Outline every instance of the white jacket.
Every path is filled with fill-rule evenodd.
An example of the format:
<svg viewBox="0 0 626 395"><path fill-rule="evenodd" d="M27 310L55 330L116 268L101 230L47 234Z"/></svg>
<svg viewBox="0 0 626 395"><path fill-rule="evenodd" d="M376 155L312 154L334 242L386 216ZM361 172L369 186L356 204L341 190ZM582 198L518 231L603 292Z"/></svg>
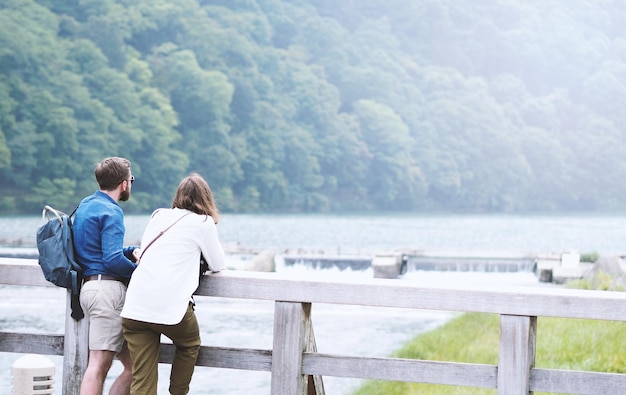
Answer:
<svg viewBox="0 0 626 395"><path fill-rule="evenodd" d="M127 291L125 303L121 315L122 317L139 321L169 325L177 324L181 321L186 311L191 297L199 285L199 271L200 253L204 256L212 272L220 271L225 265L225 257L215 224L210 216L201 215L182 209L157 209L152 215L142 236L141 247L145 248L158 234L184 215L190 213L169 229L146 250L131 278Z"/></svg>

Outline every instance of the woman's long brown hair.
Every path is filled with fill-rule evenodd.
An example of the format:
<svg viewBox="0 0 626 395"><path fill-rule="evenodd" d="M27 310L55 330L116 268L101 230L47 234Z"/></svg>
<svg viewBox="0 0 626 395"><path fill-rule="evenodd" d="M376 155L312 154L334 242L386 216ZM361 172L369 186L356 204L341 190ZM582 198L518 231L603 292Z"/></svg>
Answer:
<svg viewBox="0 0 626 395"><path fill-rule="evenodd" d="M179 185L175 194L172 204L172 208L177 208L186 209L196 213L211 216L216 224L219 222L219 212L215 203L212 192L208 184L200 174L194 172L182 180Z"/></svg>

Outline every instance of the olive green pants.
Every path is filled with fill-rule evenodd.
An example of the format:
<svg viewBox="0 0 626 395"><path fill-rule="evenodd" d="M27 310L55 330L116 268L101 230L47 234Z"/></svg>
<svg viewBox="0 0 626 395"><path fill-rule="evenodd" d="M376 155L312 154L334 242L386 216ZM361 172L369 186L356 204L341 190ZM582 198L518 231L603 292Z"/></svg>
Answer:
<svg viewBox="0 0 626 395"><path fill-rule="evenodd" d="M174 395L183 395L189 393L189 384L192 377L200 346L199 328L191 303L181 322L174 325L166 325L150 323L123 318L122 321L123 333L128 345L133 366L132 370L133 374L130 394L135 395L157 395L159 349L161 333L171 339L176 348L171 368L169 392Z"/></svg>

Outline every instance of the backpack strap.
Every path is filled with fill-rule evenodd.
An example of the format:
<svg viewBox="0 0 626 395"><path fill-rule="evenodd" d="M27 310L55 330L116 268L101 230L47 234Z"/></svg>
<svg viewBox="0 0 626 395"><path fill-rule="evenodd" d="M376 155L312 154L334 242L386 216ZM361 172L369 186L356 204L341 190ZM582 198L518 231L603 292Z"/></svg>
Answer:
<svg viewBox="0 0 626 395"><path fill-rule="evenodd" d="M82 277L79 273L74 270L70 270L71 282L71 290L70 301L72 313L71 312L71 317L77 321L84 318L84 313L80 304L80 288Z"/></svg>
<svg viewBox="0 0 626 395"><path fill-rule="evenodd" d="M78 321L84 318L84 312L80 304L80 292L82 284L82 273L76 270L70 270L71 280L71 298L70 302L72 311L71 316L74 319ZM80 205L79 203L75 208L69 216L67 222L72 240L73 240L73 227L72 218L76 212ZM71 264L76 264L78 270L83 270L78 264L74 258ZM72 252L72 256L75 257L76 254L74 249Z"/></svg>

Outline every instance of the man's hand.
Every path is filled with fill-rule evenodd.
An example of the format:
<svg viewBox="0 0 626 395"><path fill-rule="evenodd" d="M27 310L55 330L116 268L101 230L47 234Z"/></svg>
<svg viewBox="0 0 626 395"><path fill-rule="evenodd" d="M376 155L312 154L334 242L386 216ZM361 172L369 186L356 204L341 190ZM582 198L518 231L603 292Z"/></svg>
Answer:
<svg viewBox="0 0 626 395"><path fill-rule="evenodd" d="M136 264L139 264L141 255L142 255L142 249L140 248L135 248L132 253Z"/></svg>

